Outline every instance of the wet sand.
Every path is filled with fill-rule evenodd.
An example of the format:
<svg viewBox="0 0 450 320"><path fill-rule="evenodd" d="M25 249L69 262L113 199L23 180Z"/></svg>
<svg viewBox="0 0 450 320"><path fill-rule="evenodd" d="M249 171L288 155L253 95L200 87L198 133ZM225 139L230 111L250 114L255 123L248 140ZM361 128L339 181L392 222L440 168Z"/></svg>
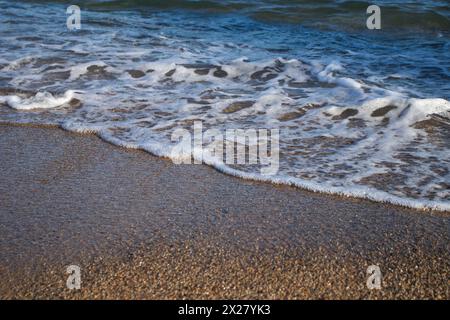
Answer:
<svg viewBox="0 0 450 320"><path fill-rule="evenodd" d="M85 298L156 298L160 299L187 298L331 299L362 298L379 299L400 298L449 299L450 259L450 214L414 210L362 200L319 194L290 187L247 181L222 174L209 167L201 165L174 165L171 161L154 157L142 151L123 149L104 142L94 135L73 134L57 128L0 125L0 276L0 298L74 299ZM82 282L80 291L66 289L66 268L69 264L81 267ZM368 265L379 265L383 276L381 290L369 290L366 285Z"/></svg>

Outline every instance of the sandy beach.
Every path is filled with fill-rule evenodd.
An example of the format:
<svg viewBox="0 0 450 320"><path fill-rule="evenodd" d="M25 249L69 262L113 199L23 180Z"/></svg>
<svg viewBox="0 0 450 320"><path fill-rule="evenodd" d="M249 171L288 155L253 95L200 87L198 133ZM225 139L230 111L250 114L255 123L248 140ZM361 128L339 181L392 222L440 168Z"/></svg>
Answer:
<svg viewBox="0 0 450 320"><path fill-rule="evenodd" d="M301 190L297 188L247 181L222 174L205 165L174 165L170 160L158 158L142 151L120 148L107 143L95 136L70 133L57 128L0 125L0 160L1 164L0 195L0 297L4 299L28 298L49 299L107 298L116 299L230 298L289 299L386 299L390 298L449 299L450 255L450 221L448 213L413 210L369 201L325 195ZM79 291L66 288L66 268L70 265L79 265L83 282ZM381 290L368 290L366 268L371 265L379 266L383 276Z"/></svg>

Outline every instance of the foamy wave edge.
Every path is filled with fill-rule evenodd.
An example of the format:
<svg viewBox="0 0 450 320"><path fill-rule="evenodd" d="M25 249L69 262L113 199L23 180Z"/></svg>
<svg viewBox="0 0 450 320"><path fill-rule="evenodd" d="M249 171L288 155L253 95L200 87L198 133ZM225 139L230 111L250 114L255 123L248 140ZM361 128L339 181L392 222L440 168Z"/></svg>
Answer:
<svg viewBox="0 0 450 320"><path fill-rule="evenodd" d="M222 173L248 180L262 182L267 182L278 185L284 185L296 187L313 192L346 197L351 198L363 199L381 203L397 205L403 207L427 211L450 212L450 204L442 201L420 200L409 198L402 198L374 188L364 187L326 187L320 184L293 177L283 176L273 176L269 177L240 171L229 167L213 159L203 159L202 163L212 167ZM129 149L141 150L158 157L167 158L171 158L167 148L159 144L155 145L143 144L126 143L100 130L76 128L63 124L58 125L53 123L13 122L0 120L0 124L7 125L36 125L44 127L53 127L62 129L71 132L85 134L94 134L103 140L117 146ZM194 151L194 158L197 158Z"/></svg>
<svg viewBox="0 0 450 320"><path fill-rule="evenodd" d="M386 203L414 209L425 210L430 210L444 212L450 212L450 204L442 201L420 200L409 198L402 198L374 188L366 187L329 187L316 183L298 178L286 176L265 176L252 173L243 172L229 167L213 158L200 158L194 149L193 156L196 159L202 159L203 163L212 167L222 173L248 180L263 182L268 182L273 184L293 186L310 191L320 193L370 200L381 203ZM145 151L157 157L171 158L171 154L167 151L167 147L160 144L148 144L126 143L101 130L87 130L80 128L76 128L67 124L63 124L59 126L65 130L80 133L88 133L95 134L105 141L114 145L130 149L136 149Z"/></svg>

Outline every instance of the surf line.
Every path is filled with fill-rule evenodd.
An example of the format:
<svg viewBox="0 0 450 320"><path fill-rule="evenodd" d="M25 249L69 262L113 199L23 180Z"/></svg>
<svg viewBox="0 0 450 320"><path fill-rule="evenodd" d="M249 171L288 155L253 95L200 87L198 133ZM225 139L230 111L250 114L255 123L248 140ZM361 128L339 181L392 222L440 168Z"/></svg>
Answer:
<svg viewBox="0 0 450 320"><path fill-rule="evenodd" d="M273 175L277 173L279 168L279 129L226 129L224 135L220 130L213 128L203 132L202 121L195 121L193 127L193 137L188 129L179 128L174 131L171 136L171 141L177 143L171 148L170 157L175 164L201 164L204 162L208 164L219 165L225 164L230 165L236 164L247 165L261 165L260 171L262 175Z"/></svg>

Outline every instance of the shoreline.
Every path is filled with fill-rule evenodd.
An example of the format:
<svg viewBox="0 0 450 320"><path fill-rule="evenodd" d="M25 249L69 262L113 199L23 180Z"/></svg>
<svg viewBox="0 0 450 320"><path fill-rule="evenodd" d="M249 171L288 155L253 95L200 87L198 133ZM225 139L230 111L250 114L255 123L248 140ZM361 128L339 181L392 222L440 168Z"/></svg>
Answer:
<svg viewBox="0 0 450 320"><path fill-rule="evenodd" d="M375 195L359 195L346 191L345 188L341 191L332 191L326 188L311 185L295 178L291 180L280 177L270 178L250 173L244 173L224 165L216 165L212 163L202 162L201 165L205 165L210 167L220 173L228 175L233 177L255 182L268 183L275 186L282 186L293 187L304 191L316 193L328 196L342 198L363 200L381 204L397 206L402 208L433 213L441 213L445 215L450 215L450 206L441 201L437 204L430 200L421 200L427 202L419 204L415 203L416 199L404 198L392 195L384 191L374 190ZM165 160L172 161L169 157L162 155L156 153L138 146L125 146L120 143L115 143L95 132L80 132L67 129L60 125L48 124L18 123L0 122L0 126L27 127L59 129L73 134L86 135L93 135L105 142L116 147L132 150L142 151L154 157L161 158ZM389 201L381 200L387 198L391 199ZM336 189L342 189L339 187L335 187ZM449 207L445 210L444 206Z"/></svg>
<svg viewBox="0 0 450 320"><path fill-rule="evenodd" d="M11 298L245 298L274 299L416 298L449 299L450 252L449 215L445 212L418 210L365 200L313 192L294 187L247 180L223 174L211 167L202 165L173 165L170 160L155 157L142 150L124 149L105 142L95 135L71 133L52 126L7 125L2 124L0 128L1 161L3 166L0 188L1 261L0 270L4 281L0 286L0 298ZM82 290L70 291L65 286L65 266L79 264L82 270ZM366 268L373 264L380 265L384 285L380 291L366 289Z"/></svg>

